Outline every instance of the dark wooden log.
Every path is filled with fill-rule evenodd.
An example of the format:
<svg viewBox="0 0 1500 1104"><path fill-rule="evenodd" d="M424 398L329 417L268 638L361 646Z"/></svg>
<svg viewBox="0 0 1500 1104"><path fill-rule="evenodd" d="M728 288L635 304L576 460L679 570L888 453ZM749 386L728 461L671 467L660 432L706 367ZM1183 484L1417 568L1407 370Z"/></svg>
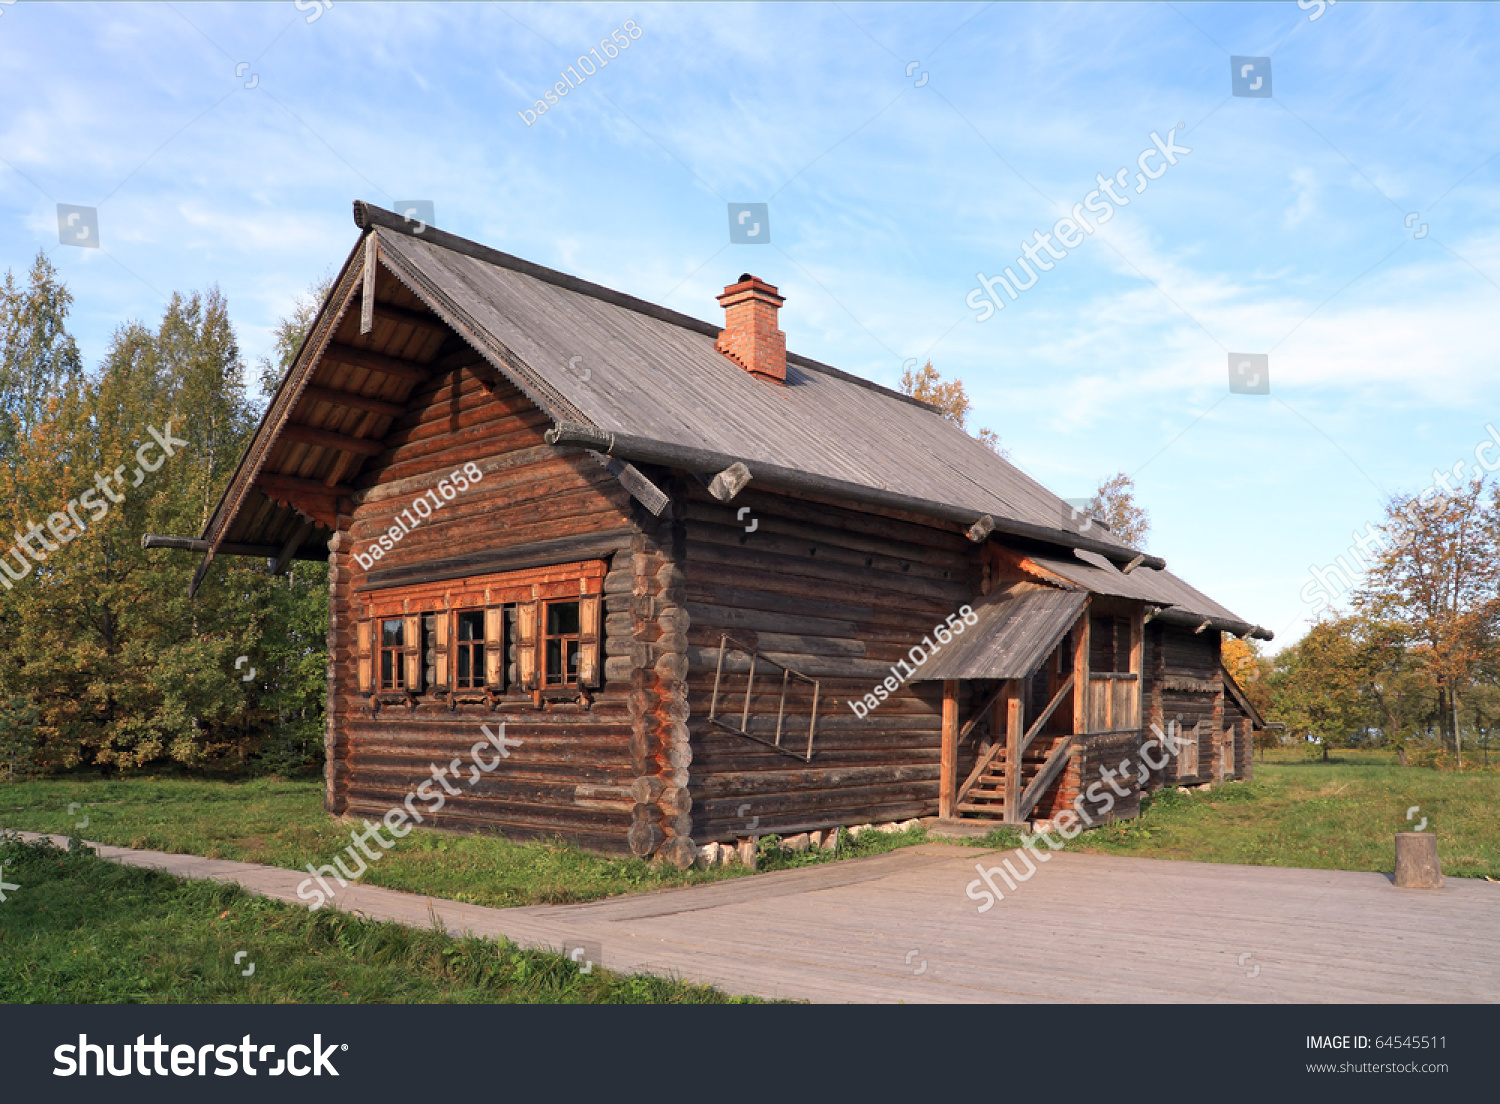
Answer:
<svg viewBox="0 0 1500 1104"><path fill-rule="evenodd" d="M382 399L324 387L309 385L304 388L300 399L311 403L322 402L345 408L364 411L396 418L402 417L407 411L404 405Z"/></svg>
<svg viewBox="0 0 1500 1104"><path fill-rule="evenodd" d="M352 488L342 484L326 485L318 481L265 472L261 472L256 478L254 485L269 497L275 498L279 495L306 495L329 498L341 498L352 494Z"/></svg>
<svg viewBox="0 0 1500 1104"><path fill-rule="evenodd" d="M324 361L344 364L398 379L414 382L425 382L431 374L427 367L363 349L334 342L330 342L324 354Z"/></svg>
<svg viewBox="0 0 1500 1104"><path fill-rule="evenodd" d="M754 461L747 465L754 480L794 493L825 495L837 501L889 507L919 516L929 516L966 527L973 525L983 514L973 509L946 504L783 466ZM700 472L719 472L742 460L722 453L669 444L643 437L616 433L601 435L596 429L559 422L548 433L550 444L577 444L633 460ZM1136 550L1087 537L1058 527L1043 526L1008 518L994 518L994 530L1069 548L1080 548L1092 551L1121 564L1129 563L1139 554ZM1150 555L1143 562L1148 568L1163 569L1166 561Z"/></svg>
<svg viewBox="0 0 1500 1104"><path fill-rule="evenodd" d="M470 554L438 560L429 560L406 567L369 572L359 590L442 581L472 575L524 569L580 559L590 559L610 554L627 545L634 530L613 529L601 532L532 543L515 548Z"/></svg>
<svg viewBox="0 0 1500 1104"><path fill-rule="evenodd" d="M141 546L145 549L161 548L186 551L203 554L209 550L210 542L203 539L151 534L143 534ZM283 549L279 546L225 542L217 550L217 555L242 556L269 559L275 559ZM293 555L294 559L309 561L327 561L327 549L311 549L299 548Z"/></svg>
<svg viewBox="0 0 1500 1104"><path fill-rule="evenodd" d="M280 435L281 439L335 450L361 456L377 456L386 451L386 447L381 441L355 437L299 424L289 424L284 426Z"/></svg>

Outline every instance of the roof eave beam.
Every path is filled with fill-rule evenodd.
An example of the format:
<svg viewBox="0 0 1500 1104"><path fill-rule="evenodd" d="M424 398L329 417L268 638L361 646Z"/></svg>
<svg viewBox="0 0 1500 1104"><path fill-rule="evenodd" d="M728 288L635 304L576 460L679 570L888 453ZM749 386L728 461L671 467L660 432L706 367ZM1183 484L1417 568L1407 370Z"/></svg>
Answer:
<svg viewBox="0 0 1500 1104"><path fill-rule="evenodd" d="M281 436L283 440L324 448L366 457L378 456L387 450L384 443L375 439L360 438L299 424L289 424L283 428Z"/></svg>
<svg viewBox="0 0 1500 1104"><path fill-rule="evenodd" d="M723 453L602 430L597 427L559 420L544 435L549 445L581 447L633 460L696 472L720 472L742 462L757 482L773 488L821 495L940 519L970 527L988 518L992 531L1097 553L1117 564L1126 563L1139 554L1136 550L1106 543L1058 529L984 515L976 516L974 510L757 461L745 462ZM1141 565L1160 570L1166 566L1163 559L1147 555Z"/></svg>
<svg viewBox="0 0 1500 1104"><path fill-rule="evenodd" d="M209 551L209 542L205 539L152 534L143 534L141 542L143 549L168 549L201 554ZM265 545L225 542L218 547L218 555L253 557L259 559L276 559L283 550L274 545ZM299 547L293 553L291 559L309 561L323 561L327 559L327 550L314 549L310 550Z"/></svg>

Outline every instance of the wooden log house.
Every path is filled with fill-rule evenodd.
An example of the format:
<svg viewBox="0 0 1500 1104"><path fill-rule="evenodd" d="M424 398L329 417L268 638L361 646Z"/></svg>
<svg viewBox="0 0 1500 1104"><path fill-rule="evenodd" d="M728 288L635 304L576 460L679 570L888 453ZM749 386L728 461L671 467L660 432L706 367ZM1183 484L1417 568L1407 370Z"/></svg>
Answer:
<svg viewBox="0 0 1500 1104"><path fill-rule="evenodd" d="M356 202L360 238L200 538L147 537L147 545L203 551L194 590L217 555L265 556L276 571L301 558L330 563L326 802L330 814L379 818L500 722L516 745L504 764L447 801L432 823L449 829L571 839L588 848L692 864L702 843L928 816L1023 823L1052 816L1159 726L1175 721L1194 736L1153 786L1250 777L1255 711L1219 660L1222 633L1271 637L1167 572L1162 561L1128 546L921 402L786 350L777 288L745 274L720 296L726 324L712 325ZM1113 815L1135 814L1136 789Z"/></svg>

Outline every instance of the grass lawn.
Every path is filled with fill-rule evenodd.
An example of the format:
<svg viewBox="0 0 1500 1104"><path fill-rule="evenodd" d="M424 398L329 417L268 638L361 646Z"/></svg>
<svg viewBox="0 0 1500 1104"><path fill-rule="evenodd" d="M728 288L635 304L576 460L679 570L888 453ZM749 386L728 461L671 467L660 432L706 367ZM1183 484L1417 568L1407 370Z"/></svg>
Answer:
<svg viewBox="0 0 1500 1104"><path fill-rule="evenodd" d="M0 905L0 1003L89 1003L741 1003L713 989L639 975L624 977L596 968L585 974L565 957L475 938L457 940L440 933L362 920L334 910L309 911L251 895L232 885L188 880L107 862L82 849L72 852L0 837L0 867L5 882L17 885ZM234 963L239 950L251 950L248 960ZM242 974L253 961L252 976Z"/></svg>
<svg viewBox="0 0 1500 1104"><path fill-rule="evenodd" d="M0 785L0 828L72 835L106 844L304 869L308 863L324 864L348 844L353 823L341 823L323 812L321 779L217 781L166 776L107 780L78 776ZM495 836L465 836L416 828L370 868L362 883L495 907L582 902L629 892L709 882L751 873L738 866L681 872L663 864L594 855L561 841L511 841ZM840 850L841 856L874 854L923 839L922 830L888 835L868 833ZM758 864L761 871L832 860L830 855L763 852Z"/></svg>
<svg viewBox="0 0 1500 1104"><path fill-rule="evenodd" d="M1500 877L1500 772L1455 773L1395 765L1393 755L1341 750L1328 765L1286 752L1255 763L1256 780L1183 795L1170 791L1153 796L1142 819L1088 831L1067 845L1073 850L1198 861L1389 872L1393 865L1393 833L1414 827L1424 815L1437 837L1445 875ZM268 864L293 869L327 861L348 842L349 828L322 812L320 780L211 781L167 776L108 780L72 777L0 785L0 827L69 834L111 844ZM491 906L581 902L629 892L707 882L750 873L738 867L683 871L634 859L595 856L560 841L517 842L491 836L463 836L416 829L369 870L365 883ZM926 836L919 830L889 835L866 833L839 857L868 855L919 842ZM759 867L764 871L830 861L830 855L763 852ZM991 847L1016 846L1019 836L1001 829L979 842ZM1412 822L1405 819L1411 806L1420 807Z"/></svg>
<svg viewBox="0 0 1500 1104"><path fill-rule="evenodd" d="M1153 795L1142 818L1085 832L1067 846L1087 852L1240 864L1388 872L1394 867L1394 832L1414 829L1425 815L1428 829L1437 835L1440 860L1444 875L1500 878L1500 773L1475 771L1462 774L1396 765L1394 755L1380 752L1339 751L1330 763L1308 760L1297 753L1272 754L1270 762L1255 761L1255 781L1180 794L1173 790ZM990 845L1014 845L1014 834L1001 832L986 838ZM1410 807L1419 807L1411 822L1405 818Z"/></svg>

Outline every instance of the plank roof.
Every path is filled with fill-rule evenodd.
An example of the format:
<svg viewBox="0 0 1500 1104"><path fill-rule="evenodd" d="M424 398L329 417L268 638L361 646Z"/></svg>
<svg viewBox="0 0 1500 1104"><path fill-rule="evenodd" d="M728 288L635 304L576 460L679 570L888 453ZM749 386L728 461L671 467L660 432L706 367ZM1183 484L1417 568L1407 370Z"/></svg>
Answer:
<svg viewBox="0 0 1500 1104"><path fill-rule="evenodd" d="M645 313L626 297L608 298L541 279L535 274L380 226L381 259L438 314L519 376L516 383L555 420L585 424L608 434L642 438L680 448L731 456L755 468L759 462L993 517L1019 522L1066 537L1064 501L924 403L805 358L789 355L785 387L761 383L714 347L720 327L663 311ZM1131 546L1101 527L1097 540L1124 551Z"/></svg>
<svg viewBox="0 0 1500 1104"><path fill-rule="evenodd" d="M1211 627L1241 635L1252 633L1263 639L1272 638L1269 631L1244 621L1230 610L1168 571L1136 571L1126 574L1104 557L1085 550L1075 549L1056 556L1029 554L1020 565L1039 579L1055 583L1058 579L1097 594L1141 601L1158 608L1165 621L1197 625L1207 621Z"/></svg>
<svg viewBox="0 0 1500 1104"><path fill-rule="evenodd" d="M972 607L978 621L930 657L918 670L912 681L951 679L1018 679L1028 677L1047 657L1076 622L1089 597L1085 592L1046 588L1015 588L986 597Z"/></svg>
<svg viewBox="0 0 1500 1104"><path fill-rule="evenodd" d="M404 403L415 386L402 378L448 363L439 356L461 338L482 369L509 379L555 423L597 438L597 451L707 473L717 464L744 463L755 479L804 478L803 489L976 526L975 540L992 528L1093 559L1069 561L1055 573L1086 589L1155 601L1243 625L1233 614L1157 568L1163 561L1137 552L1102 525L1080 538L1067 503L923 402L795 353L788 353L785 387L759 381L714 347L722 327L529 262L363 203L355 203L355 222L364 230L199 541L208 554L194 577L194 589L219 546L283 548L282 555L316 555L310 522L327 529L335 497L363 470L365 457L346 453L379 441L394 422L383 410ZM356 325L362 278L377 317L374 333ZM1123 576L1112 563L1144 560L1145 569ZM423 320L446 326L454 336L446 344Z"/></svg>

